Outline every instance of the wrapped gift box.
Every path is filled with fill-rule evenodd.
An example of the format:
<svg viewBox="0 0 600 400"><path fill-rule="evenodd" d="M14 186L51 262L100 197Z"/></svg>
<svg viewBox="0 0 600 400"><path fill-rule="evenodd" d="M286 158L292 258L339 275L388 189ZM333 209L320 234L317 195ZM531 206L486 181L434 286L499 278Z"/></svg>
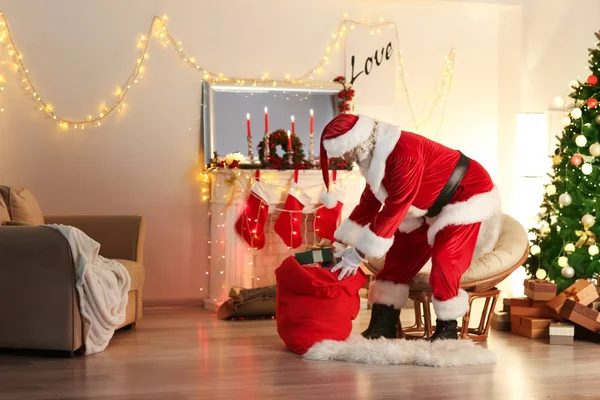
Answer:
<svg viewBox="0 0 600 400"><path fill-rule="evenodd" d="M556 296L557 289L557 285L545 280L533 280L527 279L524 281L525 295L531 299L537 301L546 301L550 300Z"/></svg>
<svg viewBox="0 0 600 400"><path fill-rule="evenodd" d="M574 345L575 326L571 323L555 322L551 322L549 330L549 338L550 336L549 344L554 345Z"/></svg>
<svg viewBox="0 0 600 400"><path fill-rule="evenodd" d="M567 299L571 299L576 302L584 306L587 306L599 298L598 292L593 284L583 279L577 281L567 289L552 299L547 303L547 307L553 311L556 316L561 315L561 310Z"/></svg>
<svg viewBox="0 0 600 400"><path fill-rule="evenodd" d="M309 251L301 252L295 254L294 256L300 265L308 265L318 263L330 264L334 262L334 253L332 248L323 248Z"/></svg>
<svg viewBox="0 0 600 400"><path fill-rule="evenodd" d="M549 337L549 328L553 320L548 318L544 318L521 316L513 316L511 319L511 324L516 323L517 327L511 327L511 331L517 333L522 336L533 339L543 339Z"/></svg>
<svg viewBox="0 0 600 400"><path fill-rule="evenodd" d="M500 331L511 331L511 319L510 314L506 312L501 311L499 312L495 312L492 316L492 329Z"/></svg>
<svg viewBox="0 0 600 400"><path fill-rule="evenodd" d="M595 333L600 333L600 313L593 309L579 303L572 299L567 299L561 309L561 317L562 317L587 329Z"/></svg>
<svg viewBox="0 0 600 400"><path fill-rule="evenodd" d="M509 307L511 316L519 316L540 317L551 318L552 316L551 312L546 306L548 302L542 301L535 301L529 298L524 297L522 298L515 298L509 299Z"/></svg>

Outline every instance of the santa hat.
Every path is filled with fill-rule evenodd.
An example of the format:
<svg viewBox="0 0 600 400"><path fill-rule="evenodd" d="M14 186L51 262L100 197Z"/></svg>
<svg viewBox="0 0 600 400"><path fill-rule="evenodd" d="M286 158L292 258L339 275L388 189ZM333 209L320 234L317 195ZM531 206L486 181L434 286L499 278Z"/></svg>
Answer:
<svg viewBox="0 0 600 400"><path fill-rule="evenodd" d="M349 114L340 114L332 119L325 127L321 136L320 151L320 161L324 183L327 190L321 196L321 201L325 207L332 208L336 206L338 199L330 190L329 180L329 167L328 156L339 157L368 140L373 128L375 121L368 117Z"/></svg>

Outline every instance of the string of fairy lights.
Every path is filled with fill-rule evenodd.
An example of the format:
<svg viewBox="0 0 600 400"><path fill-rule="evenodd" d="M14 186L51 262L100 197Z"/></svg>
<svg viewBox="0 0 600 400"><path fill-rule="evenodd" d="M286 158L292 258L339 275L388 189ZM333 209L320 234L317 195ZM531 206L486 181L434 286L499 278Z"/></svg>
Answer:
<svg viewBox="0 0 600 400"><path fill-rule="evenodd" d="M272 79L268 72L257 78L250 79L231 76L211 71L196 62L195 58L187 55L182 46L182 42L175 39L166 26L167 16L154 17L146 33L140 36L137 46L139 51L132 71L124 83L118 86L114 93L114 98L99 110L84 117L76 119L68 118L56 112L53 105L44 99L36 89L29 72L23 61L23 55L15 44L6 16L0 12L0 46L4 45L12 62L12 69L18 73L21 85L26 93L36 104L40 112L56 122L61 129L84 129L91 126L101 126L102 120L116 112L121 112L126 105L125 100L130 89L142 80L146 62L149 57L148 48L150 38L154 37L164 45L172 47L184 62L202 74L204 80L217 83L223 82L235 85L268 86L276 86L283 83L317 87L324 79L324 69L329 66L334 52L345 51L347 31L356 29L357 26L368 28L371 35L380 34L384 28L394 29L397 49L400 42L396 25L381 18L380 22L373 24L368 20L359 21L348 19L348 15L344 13L344 18L325 49L325 53L317 63L305 73L297 77L286 75L284 79ZM408 89L403 52L398 50L396 54L398 61L397 85L403 88L410 112L413 127L418 130L427 125L436 111L445 109L453 77L455 50L451 50L449 54L444 57L445 63L442 75L442 80L432 103L426 108L423 118L416 118L416 108ZM4 90L3 85L5 78L0 73L0 91ZM5 110L1 105L0 112Z"/></svg>

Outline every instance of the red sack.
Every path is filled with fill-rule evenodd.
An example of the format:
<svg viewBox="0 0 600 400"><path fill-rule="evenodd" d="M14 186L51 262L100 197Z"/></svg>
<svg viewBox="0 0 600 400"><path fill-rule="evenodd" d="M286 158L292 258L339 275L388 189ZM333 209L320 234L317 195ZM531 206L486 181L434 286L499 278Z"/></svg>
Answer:
<svg viewBox="0 0 600 400"><path fill-rule="evenodd" d="M363 287L367 279L366 275L360 269L356 275L341 281L337 279L338 273L331 273L329 269L301 266L294 257L290 255L275 271L277 283L276 306L276 317L278 334L289 349L298 354L303 354L314 344L324 340L346 340L351 333L352 329L352 321L357 317L360 307L359 289Z"/></svg>

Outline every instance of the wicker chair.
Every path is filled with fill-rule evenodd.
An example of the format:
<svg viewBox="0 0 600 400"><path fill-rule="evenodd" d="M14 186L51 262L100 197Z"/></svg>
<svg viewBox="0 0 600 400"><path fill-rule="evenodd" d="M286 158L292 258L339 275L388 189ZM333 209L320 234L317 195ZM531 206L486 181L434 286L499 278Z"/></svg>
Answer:
<svg viewBox="0 0 600 400"><path fill-rule="evenodd" d="M522 225L510 216L503 215L501 232L494 251L472 261L470 268L461 278L461 286L469 295L470 311L463 317L459 332L459 338L479 341L486 340L489 332L492 314L501 291L495 287L525 262L529 248L527 234ZM415 321L413 326L403 327L399 322L398 336L408 338L430 338L435 328L432 324L431 306L432 302L432 290L429 284L429 279L431 264L427 264L411 282L409 298L414 301ZM469 328L472 304L475 299L486 299L479 324L476 328ZM383 267L385 257L377 260L371 260L365 265L373 274L377 274Z"/></svg>

